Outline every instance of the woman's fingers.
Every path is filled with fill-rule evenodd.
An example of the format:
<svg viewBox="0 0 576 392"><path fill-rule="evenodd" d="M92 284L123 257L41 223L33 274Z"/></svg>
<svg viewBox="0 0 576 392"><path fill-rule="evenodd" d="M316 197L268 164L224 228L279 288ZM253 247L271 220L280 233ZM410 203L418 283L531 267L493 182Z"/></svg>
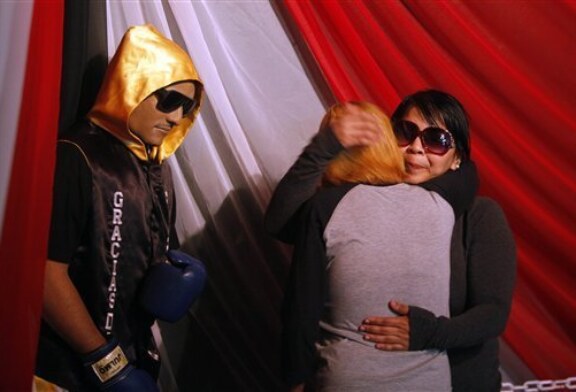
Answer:
<svg viewBox="0 0 576 392"><path fill-rule="evenodd" d="M393 331L389 331L383 334L381 333L375 333L377 334L369 333L363 335L364 340L374 343L376 348L381 350L390 351L404 350L408 350L409 346L409 334L404 330L397 330Z"/></svg>
<svg viewBox="0 0 576 392"><path fill-rule="evenodd" d="M409 346L410 334L409 321L406 316L399 316L397 317L370 317L364 320L359 328L360 331L364 333L363 338L368 341L375 343L375 348L386 351L401 351L408 350Z"/></svg>
<svg viewBox="0 0 576 392"><path fill-rule="evenodd" d="M372 316L367 318L362 321L362 326L371 327L375 326L376 327L396 327L400 326L405 329L409 330L409 326L408 317L404 316L382 317Z"/></svg>

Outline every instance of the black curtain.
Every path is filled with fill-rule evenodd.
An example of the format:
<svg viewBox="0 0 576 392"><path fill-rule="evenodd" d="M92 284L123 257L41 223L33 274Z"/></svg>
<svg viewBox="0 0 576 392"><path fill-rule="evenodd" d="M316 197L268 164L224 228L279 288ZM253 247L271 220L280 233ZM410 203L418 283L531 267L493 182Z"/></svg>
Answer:
<svg viewBox="0 0 576 392"><path fill-rule="evenodd" d="M102 81L108 63L107 48L106 2L102 0L66 0L65 6L64 32L62 73L60 103L59 134L66 132L72 125L84 118L93 104Z"/></svg>

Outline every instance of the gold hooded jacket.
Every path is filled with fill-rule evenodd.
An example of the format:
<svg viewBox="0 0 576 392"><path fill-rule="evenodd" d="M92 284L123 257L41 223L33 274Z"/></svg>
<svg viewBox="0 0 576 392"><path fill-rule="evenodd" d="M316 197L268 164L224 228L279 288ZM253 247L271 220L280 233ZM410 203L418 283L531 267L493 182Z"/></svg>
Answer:
<svg viewBox="0 0 576 392"><path fill-rule="evenodd" d="M140 159L161 162L174 153L181 144L198 114L200 104L178 124L172 128L159 147L153 147L148 154L145 144L128 128L128 120L133 110L156 90L178 82L191 81L196 85L196 99L201 100L203 87L195 67L189 55L175 43L161 35L151 24L128 28L107 69L105 77L93 107L87 116L89 120L110 133L120 140Z"/></svg>

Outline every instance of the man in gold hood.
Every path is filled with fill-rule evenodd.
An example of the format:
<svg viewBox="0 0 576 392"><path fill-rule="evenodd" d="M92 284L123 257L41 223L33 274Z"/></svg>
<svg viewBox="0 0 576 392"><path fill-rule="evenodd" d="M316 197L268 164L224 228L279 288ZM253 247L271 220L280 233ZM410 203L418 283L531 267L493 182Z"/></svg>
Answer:
<svg viewBox="0 0 576 392"><path fill-rule="evenodd" d="M203 87L190 57L178 45L162 36L150 25L132 27L127 31L110 63L101 89L85 123L77 127L58 143L54 197L45 282L43 319L39 344L36 375L70 391L104 390L155 390L159 366L159 357L150 329L156 315L140 302L144 283L153 267L166 263L168 250L180 247L175 230L175 198L169 165L164 161L179 147L198 114Z"/></svg>

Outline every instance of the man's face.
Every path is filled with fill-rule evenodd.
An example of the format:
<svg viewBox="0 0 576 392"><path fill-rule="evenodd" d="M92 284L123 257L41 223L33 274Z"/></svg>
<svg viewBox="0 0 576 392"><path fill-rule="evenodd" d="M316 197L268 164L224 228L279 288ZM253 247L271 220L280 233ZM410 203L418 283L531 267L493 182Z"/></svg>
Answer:
<svg viewBox="0 0 576 392"><path fill-rule="evenodd" d="M181 105L169 112L164 112L158 109L158 99L160 99L156 94L152 94L138 105L131 114L128 123L130 130L142 140L146 144L156 146L160 145L170 130L182 120L184 113ZM164 88L166 92L174 91L192 100L195 95L195 85L191 82L181 82Z"/></svg>

